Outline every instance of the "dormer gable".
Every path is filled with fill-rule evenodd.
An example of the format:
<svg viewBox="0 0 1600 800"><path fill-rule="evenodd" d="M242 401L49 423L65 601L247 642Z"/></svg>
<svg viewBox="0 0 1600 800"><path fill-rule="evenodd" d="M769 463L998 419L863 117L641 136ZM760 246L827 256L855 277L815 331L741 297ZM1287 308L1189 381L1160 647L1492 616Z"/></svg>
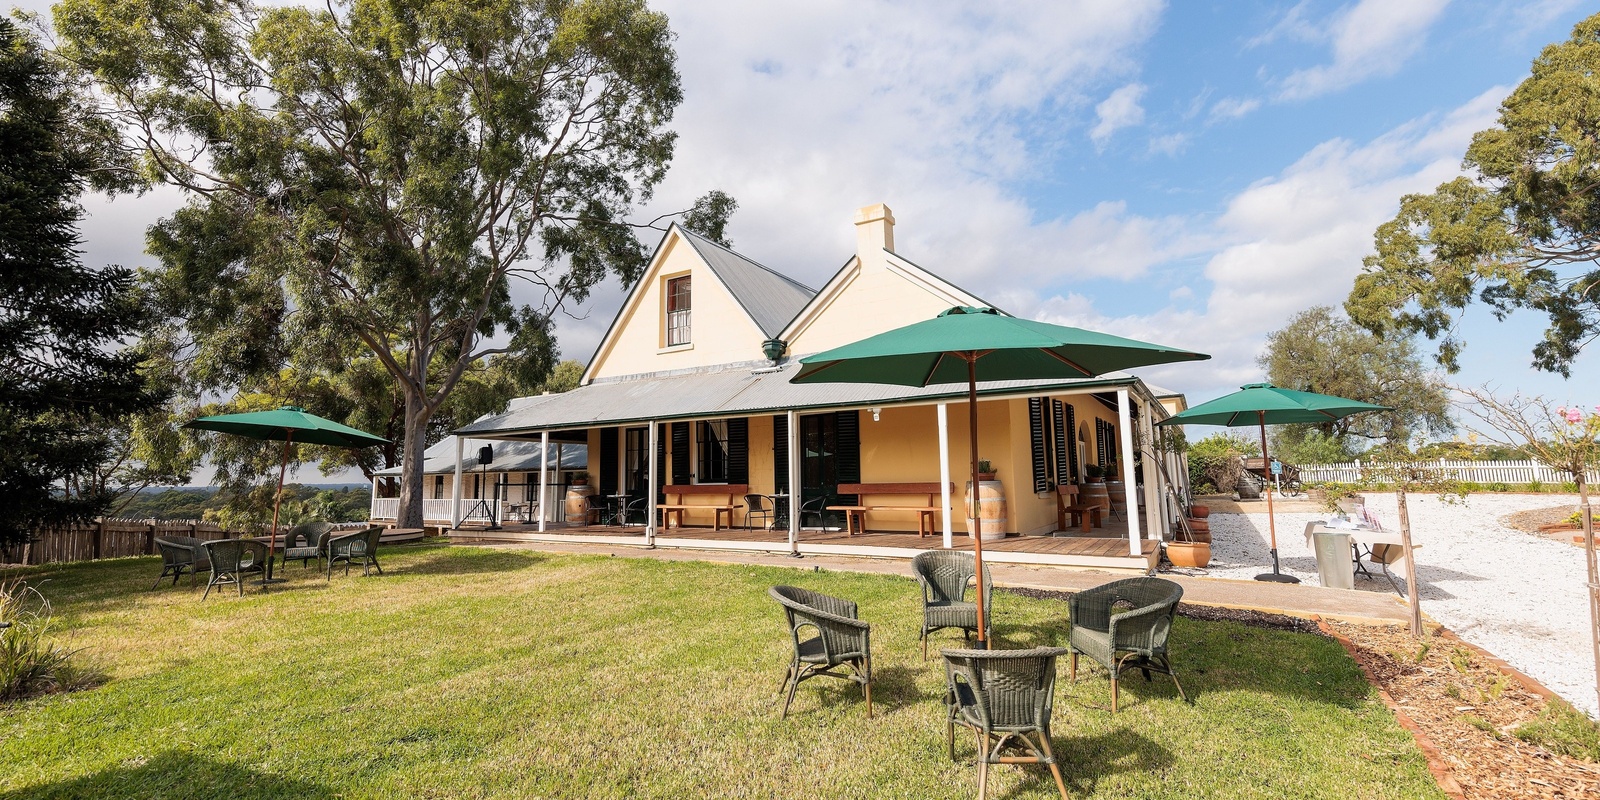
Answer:
<svg viewBox="0 0 1600 800"><path fill-rule="evenodd" d="M737 253L689 231L674 223L663 236L642 277L632 288L587 367L582 383L629 375L698 368L762 358L762 345L808 303L816 292Z"/></svg>

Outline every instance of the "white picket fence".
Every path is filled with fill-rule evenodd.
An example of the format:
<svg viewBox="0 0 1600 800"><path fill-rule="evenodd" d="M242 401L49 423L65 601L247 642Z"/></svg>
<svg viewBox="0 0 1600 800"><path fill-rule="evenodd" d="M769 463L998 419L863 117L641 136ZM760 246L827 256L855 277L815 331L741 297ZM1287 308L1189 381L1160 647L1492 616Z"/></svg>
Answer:
<svg viewBox="0 0 1600 800"><path fill-rule="evenodd" d="M1518 485L1539 482L1546 485L1559 485L1571 479L1536 460L1479 461L1469 460L1439 459L1436 463L1441 470L1453 474L1457 480L1482 484L1499 483ZM1329 482L1352 483L1359 482L1374 465L1359 459L1350 463L1298 465L1303 483L1318 483ZM1600 485L1600 470L1586 473L1586 480L1592 486Z"/></svg>

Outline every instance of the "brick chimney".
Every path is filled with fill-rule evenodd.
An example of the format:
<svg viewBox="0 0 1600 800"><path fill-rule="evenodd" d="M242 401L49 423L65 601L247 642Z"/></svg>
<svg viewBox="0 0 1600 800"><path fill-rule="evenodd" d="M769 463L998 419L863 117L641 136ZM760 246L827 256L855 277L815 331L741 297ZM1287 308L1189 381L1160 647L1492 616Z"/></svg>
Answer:
<svg viewBox="0 0 1600 800"><path fill-rule="evenodd" d="M869 264L875 264L882 261L882 250L894 251L893 231L895 222L892 212L886 205L880 203L858 209L855 214L855 223L857 235L857 256L863 267Z"/></svg>

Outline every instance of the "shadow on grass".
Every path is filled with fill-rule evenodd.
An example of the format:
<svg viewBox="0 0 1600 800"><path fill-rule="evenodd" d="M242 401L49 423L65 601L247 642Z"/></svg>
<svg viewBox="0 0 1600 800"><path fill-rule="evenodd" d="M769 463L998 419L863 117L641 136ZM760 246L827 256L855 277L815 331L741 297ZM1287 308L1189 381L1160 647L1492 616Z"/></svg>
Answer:
<svg viewBox="0 0 1600 800"><path fill-rule="evenodd" d="M0 794L0 800L36 800L48 798L114 798L118 797L165 799L235 798L241 800L266 800L270 798L295 798L302 800L336 797L328 788L312 782L266 774L248 766L214 760L192 752L168 749L139 764L118 766L73 779L23 788Z"/></svg>
<svg viewBox="0 0 1600 800"><path fill-rule="evenodd" d="M397 562L392 559L384 559L385 553L380 550L379 556L383 561L386 574L445 575L477 574L512 571L530 568L550 560L547 555L527 551L478 548L456 550L440 549L426 554L419 558L410 558Z"/></svg>
<svg viewBox="0 0 1600 800"><path fill-rule="evenodd" d="M1100 779L1127 772L1149 773L1170 769L1176 762L1174 755L1163 745L1137 732L1120 730L1093 736L1064 735L1059 729L1051 738L1051 745L1071 796L1093 795ZM992 787L996 779L995 772L1015 768L1022 778L1011 791L997 796L1058 796L1054 780L1048 765L1028 763L1013 765L990 765ZM976 741L970 730L957 725L956 732L956 756L958 761L970 768L976 779ZM1016 755L1032 755L1018 746Z"/></svg>

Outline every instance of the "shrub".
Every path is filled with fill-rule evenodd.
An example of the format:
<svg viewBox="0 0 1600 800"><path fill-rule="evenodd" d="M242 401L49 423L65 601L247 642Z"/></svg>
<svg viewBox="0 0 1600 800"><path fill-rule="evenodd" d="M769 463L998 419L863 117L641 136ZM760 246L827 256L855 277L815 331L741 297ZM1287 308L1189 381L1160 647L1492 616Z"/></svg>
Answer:
<svg viewBox="0 0 1600 800"><path fill-rule="evenodd" d="M1486 485L1486 490L1493 492L1510 492L1510 487L1507 483L1501 482L1491 482Z"/></svg>
<svg viewBox="0 0 1600 800"><path fill-rule="evenodd" d="M103 682L105 674L99 667L85 660L78 651L68 649L53 641L49 635L52 619L49 604L37 590L16 579L0 583L0 622L10 623L9 627L0 630L0 700L10 700L36 695L89 688Z"/></svg>
<svg viewBox="0 0 1600 800"><path fill-rule="evenodd" d="M1544 484L1536 479L1526 484L1526 491L1533 493L1539 493L1544 491Z"/></svg>

